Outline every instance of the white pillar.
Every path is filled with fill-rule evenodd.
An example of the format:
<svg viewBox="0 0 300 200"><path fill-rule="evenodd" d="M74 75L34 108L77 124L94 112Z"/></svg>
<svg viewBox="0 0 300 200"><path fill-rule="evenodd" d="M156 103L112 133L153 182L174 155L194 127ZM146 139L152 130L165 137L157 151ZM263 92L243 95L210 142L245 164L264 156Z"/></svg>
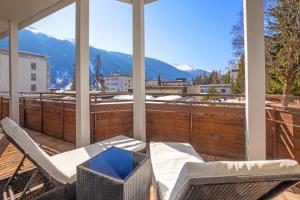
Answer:
<svg viewBox="0 0 300 200"><path fill-rule="evenodd" d="M265 59L264 36L264 11L263 0L244 0L244 19L245 41L245 79L246 101L246 160L262 160L266 159L266 128L265 105Z"/></svg>
<svg viewBox="0 0 300 200"><path fill-rule="evenodd" d="M134 85L133 86L133 97L134 95L133 108L134 138L139 140L146 141L146 120L145 97L145 61L144 38L144 0L132 0L133 8L133 81Z"/></svg>
<svg viewBox="0 0 300 200"><path fill-rule="evenodd" d="M81 147L90 144L90 109L89 86L89 0L76 0L76 146Z"/></svg>
<svg viewBox="0 0 300 200"><path fill-rule="evenodd" d="M17 123L19 123L19 94L18 73L18 25L15 21L10 21L9 24L9 76L9 91L10 97L9 112L9 116Z"/></svg>

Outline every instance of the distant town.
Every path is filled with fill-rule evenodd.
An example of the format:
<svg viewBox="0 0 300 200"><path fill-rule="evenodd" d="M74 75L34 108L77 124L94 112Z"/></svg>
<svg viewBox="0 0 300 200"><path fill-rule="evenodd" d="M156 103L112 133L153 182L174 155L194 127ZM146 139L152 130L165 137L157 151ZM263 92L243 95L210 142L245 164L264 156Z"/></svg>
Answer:
<svg viewBox="0 0 300 200"><path fill-rule="evenodd" d="M215 80L213 73L210 75L204 74L197 76L192 80L185 78L179 77L174 80L161 80L159 75L156 79L150 80L146 80L145 84L147 93L178 94L205 94L209 93L230 94L232 93L230 82L235 81L238 75L238 69L234 69L227 72L228 80L227 82L221 81L222 77L219 77L220 81ZM70 91L75 90L75 86L74 81L64 90L57 88L50 87L51 74L47 56L25 52L20 52L19 57L19 64L20 68L19 72L20 86L20 91L25 92L47 92L52 91L57 92ZM133 92L133 76L121 74L117 72L113 73L110 75L101 75L99 70L100 66L100 56L98 59L99 64L96 63L96 68L91 81L91 90L112 93L116 93ZM8 77L4 74L8 74L9 68L8 69L9 64L8 51L4 49L0 49L0 90L1 92L10 90L9 89ZM205 79L214 79L211 81L205 81ZM219 74L218 76L223 76Z"/></svg>

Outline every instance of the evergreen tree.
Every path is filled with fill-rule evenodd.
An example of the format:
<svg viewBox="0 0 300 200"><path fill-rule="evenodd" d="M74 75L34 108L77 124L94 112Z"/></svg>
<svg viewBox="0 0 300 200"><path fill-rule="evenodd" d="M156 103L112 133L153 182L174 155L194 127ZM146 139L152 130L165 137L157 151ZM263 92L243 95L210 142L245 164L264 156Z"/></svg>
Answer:
<svg viewBox="0 0 300 200"><path fill-rule="evenodd" d="M232 62L233 63L233 67L238 69L238 72L237 79L231 81L231 89L232 93L237 94L241 94L245 92L245 70L244 49L244 31L243 16L243 12L239 13L239 18L237 22L233 27L231 32L232 38L232 44L234 59Z"/></svg>
<svg viewBox="0 0 300 200"><path fill-rule="evenodd" d="M209 84L220 84L220 79L218 71L215 71L215 70L211 72L209 78Z"/></svg>
<svg viewBox="0 0 300 200"><path fill-rule="evenodd" d="M231 82L231 89L232 93L237 94L243 94L245 91L245 73L244 56L242 55L237 64L236 68L238 68L238 74L236 80Z"/></svg>
<svg viewBox="0 0 300 200"><path fill-rule="evenodd" d="M159 74L158 77L158 86L161 86L161 78Z"/></svg>
<svg viewBox="0 0 300 200"><path fill-rule="evenodd" d="M74 61L73 67L72 82L71 91L76 91L76 64Z"/></svg>
<svg viewBox="0 0 300 200"><path fill-rule="evenodd" d="M297 84L297 80L300 75L300 0L268 0L266 6L267 10L266 14L267 14L266 51L267 72L273 77L275 76L274 82L282 85L282 93L284 97L292 94L293 90L293 84ZM283 105L287 106L288 102L286 98L283 98ZM283 80L281 81L276 81L277 80Z"/></svg>
<svg viewBox="0 0 300 200"><path fill-rule="evenodd" d="M215 96L207 96L203 97L203 100L208 101L213 101L211 100L216 101L219 99L219 98ZM218 93L215 87L210 87L208 90L208 94L218 94Z"/></svg>
<svg viewBox="0 0 300 200"><path fill-rule="evenodd" d="M221 75L221 83L224 84L230 84L231 82L231 78L230 71L226 72L228 73L222 74Z"/></svg>
<svg viewBox="0 0 300 200"><path fill-rule="evenodd" d="M95 77L95 83L96 81L95 87L96 91L99 91L101 89L100 78L101 78L100 75L101 59L100 54L97 54L96 56L95 71L94 75Z"/></svg>
<svg viewBox="0 0 300 200"><path fill-rule="evenodd" d="M198 75L194 78L193 79L193 85L202 85L211 84L212 81L211 81L207 75L203 74L199 75Z"/></svg>
<svg viewBox="0 0 300 200"><path fill-rule="evenodd" d="M102 62L101 61L101 55L98 53L96 56L95 60L94 77L94 82L93 80L94 89L97 91L105 91L106 87L105 85L105 81L101 73Z"/></svg>

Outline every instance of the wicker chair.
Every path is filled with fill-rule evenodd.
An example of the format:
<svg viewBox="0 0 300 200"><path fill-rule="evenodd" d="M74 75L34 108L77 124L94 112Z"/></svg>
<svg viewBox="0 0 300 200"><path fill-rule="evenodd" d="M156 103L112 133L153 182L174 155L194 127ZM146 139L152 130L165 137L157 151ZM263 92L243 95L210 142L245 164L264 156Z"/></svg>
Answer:
<svg viewBox="0 0 300 200"><path fill-rule="evenodd" d="M152 172L154 190L157 199L166 200L208 200L219 199L234 200L232 199L241 200L271 199L290 187L296 184L300 181L300 168L297 162L292 160L257 161L221 162L205 162L196 152L191 145L182 143L150 143L150 154L152 165Z"/></svg>

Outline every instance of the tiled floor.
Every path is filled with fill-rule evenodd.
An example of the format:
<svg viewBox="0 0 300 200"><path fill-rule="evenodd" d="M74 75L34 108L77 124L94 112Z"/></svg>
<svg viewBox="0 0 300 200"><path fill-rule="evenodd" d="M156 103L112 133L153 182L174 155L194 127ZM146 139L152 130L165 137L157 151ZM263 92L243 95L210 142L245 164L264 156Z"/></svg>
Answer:
<svg viewBox="0 0 300 200"><path fill-rule="evenodd" d="M11 175L17 166L19 162L23 155L11 144L4 138L2 133L0 133L0 180L1 180ZM50 137L32 130L27 130L30 135L45 151L51 155L70 150L74 149L76 145L51 137ZM293 188L273 199L275 200L300 200L300 189L296 188ZM26 161L24 166L21 170L25 171L35 168L29 161ZM209 161L223 159L214 156L202 155L203 158ZM150 200L155 200L152 189Z"/></svg>

